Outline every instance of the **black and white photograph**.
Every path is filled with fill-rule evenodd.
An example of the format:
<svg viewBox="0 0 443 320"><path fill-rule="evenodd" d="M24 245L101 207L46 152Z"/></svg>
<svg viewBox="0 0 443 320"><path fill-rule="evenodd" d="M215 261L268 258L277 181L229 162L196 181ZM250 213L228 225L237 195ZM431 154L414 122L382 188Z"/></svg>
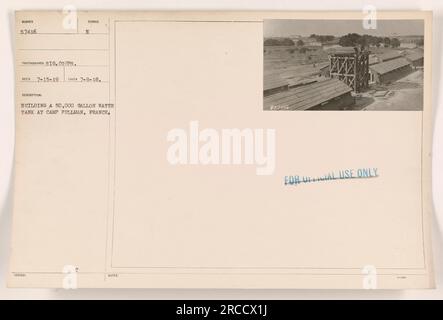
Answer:
<svg viewBox="0 0 443 320"><path fill-rule="evenodd" d="M326 110L409 111L423 111L424 37L424 20L375 20L372 25L360 20L296 20L274 19L264 21L264 33L263 52L264 58L263 109L274 111L280 110L295 111Z"/></svg>

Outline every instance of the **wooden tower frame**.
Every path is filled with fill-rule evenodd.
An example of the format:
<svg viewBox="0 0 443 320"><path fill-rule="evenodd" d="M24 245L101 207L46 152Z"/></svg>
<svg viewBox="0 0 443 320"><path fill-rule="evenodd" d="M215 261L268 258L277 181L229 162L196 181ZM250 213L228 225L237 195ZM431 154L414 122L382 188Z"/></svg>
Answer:
<svg viewBox="0 0 443 320"><path fill-rule="evenodd" d="M370 75L369 72L369 53L366 51L359 51L356 47L353 52L337 52L329 54L330 70L330 78L336 78L342 81L352 88L355 93L357 93L368 87Z"/></svg>

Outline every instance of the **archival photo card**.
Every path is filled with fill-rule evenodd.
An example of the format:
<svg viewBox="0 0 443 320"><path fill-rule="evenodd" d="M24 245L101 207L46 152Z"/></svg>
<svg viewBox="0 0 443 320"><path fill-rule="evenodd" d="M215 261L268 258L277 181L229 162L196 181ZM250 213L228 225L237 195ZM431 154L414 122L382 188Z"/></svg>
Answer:
<svg viewBox="0 0 443 320"><path fill-rule="evenodd" d="M322 110L418 111L423 110L424 38L424 20L327 20L271 19L264 21L264 34L263 51L264 59L263 110L282 110L299 111Z"/></svg>
<svg viewBox="0 0 443 320"><path fill-rule="evenodd" d="M364 29L362 12L174 12L78 11L71 17L60 11L17 11L15 19L15 94L16 124L12 203L13 217L8 285L15 288L40 288L265 289L413 289L433 288L431 156L432 144L432 11L377 12L376 28ZM327 112L277 113L264 110L393 110L389 112ZM77 22L67 28L64 21Z"/></svg>

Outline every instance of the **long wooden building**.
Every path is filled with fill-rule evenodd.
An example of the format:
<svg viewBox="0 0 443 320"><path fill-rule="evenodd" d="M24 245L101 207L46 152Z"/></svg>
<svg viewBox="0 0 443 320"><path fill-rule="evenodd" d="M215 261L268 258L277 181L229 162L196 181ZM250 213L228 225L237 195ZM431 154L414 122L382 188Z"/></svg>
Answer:
<svg viewBox="0 0 443 320"><path fill-rule="evenodd" d="M412 67L416 68L419 67L423 67L424 63L424 57L423 53L419 52L411 52L413 53L406 54L405 58L409 61L410 61Z"/></svg>
<svg viewBox="0 0 443 320"><path fill-rule="evenodd" d="M369 67L370 71L370 83L386 84L394 81L406 75L411 72L412 68L410 63L407 59L403 58L399 58L392 60L372 65Z"/></svg>
<svg viewBox="0 0 443 320"><path fill-rule="evenodd" d="M282 92L271 95L264 98L264 110L297 110L301 111L306 110L340 110L353 105L355 102L354 97L351 95L352 89L343 82L337 79L327 79L325 80L301 86Z"/></svg>

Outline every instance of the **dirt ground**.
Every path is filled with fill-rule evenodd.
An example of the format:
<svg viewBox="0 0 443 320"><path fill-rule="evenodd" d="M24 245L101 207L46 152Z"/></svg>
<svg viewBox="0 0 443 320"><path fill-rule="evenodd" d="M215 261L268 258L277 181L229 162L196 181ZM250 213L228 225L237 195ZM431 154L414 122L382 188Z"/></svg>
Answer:
<svg viewBox="0 0 443 320"><path fill-rule="evenodd" d="M356 103L357 109L368 110L422 110L423 106L423 70L416 70L408 75L388 85L376 87L376 90L381 91L386 90L387 94L383 97L374 97L374 93L373 91L367 94L362 95L362 98L370 100L363 104L362 105L361 99L357 98Z"/></svg>
<svg viewBox="0 0 443 320"><path fill-rule="evenodd" d="M328 60L327 53L320 49L318 50L312 50L305 53L301 53L295 49L295 47L276 46L276 47L269 46L265 47L264 60L264 77L278 77L282 79L297 81L303 79L309 78L318 75L320 68L328 64Z"/></svg>

